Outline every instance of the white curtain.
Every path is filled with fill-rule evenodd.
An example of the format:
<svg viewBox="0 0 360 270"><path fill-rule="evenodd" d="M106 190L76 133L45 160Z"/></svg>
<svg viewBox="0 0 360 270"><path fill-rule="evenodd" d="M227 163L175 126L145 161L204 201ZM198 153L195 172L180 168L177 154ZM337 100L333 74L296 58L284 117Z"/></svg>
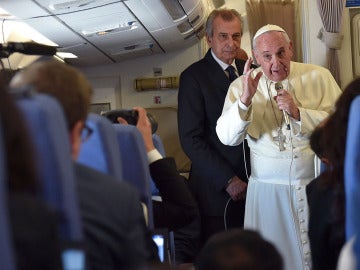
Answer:
<svg viewBox="0 0 360 270"><path fill-rule="evenodd" d="M341 24L343 12L346 0L317 0L318 7L319 11L322 21L324 29L322 29L320 33L319 38L324 41L327 47L328 68L333 75L338 84L340 85L340 76L338 56L337 51L341 48L341 44L343 37L340 32L341 30Z"/></svg>

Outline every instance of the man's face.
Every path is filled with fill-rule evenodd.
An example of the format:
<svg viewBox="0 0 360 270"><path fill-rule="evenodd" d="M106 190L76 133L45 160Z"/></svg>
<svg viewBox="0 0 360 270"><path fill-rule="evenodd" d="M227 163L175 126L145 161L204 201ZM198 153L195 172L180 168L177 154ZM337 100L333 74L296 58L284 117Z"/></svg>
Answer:
<svg viewBox="0 0 360 270"><path fill-rule="evenodd" d="M263 34L256 39L256 46L254 50L254 54L257 62L262 67L263 71L267 78L275 82L281 81L287 78L290 71L290 62L293 54L292 49L292 42L288 43L281 32L272 31Z"/></svg>
<svg viewBox="0 0 360 270"><path fill-rule="evenodd" d="M207 36L207 40L209 47L211 47L213 52L219 59L228 64L231 64L236 56L241 44L241 25L239 20L235 19L231 21L225 21L220 17L216 17L213 22L213 36L211 37Z"/></svg>

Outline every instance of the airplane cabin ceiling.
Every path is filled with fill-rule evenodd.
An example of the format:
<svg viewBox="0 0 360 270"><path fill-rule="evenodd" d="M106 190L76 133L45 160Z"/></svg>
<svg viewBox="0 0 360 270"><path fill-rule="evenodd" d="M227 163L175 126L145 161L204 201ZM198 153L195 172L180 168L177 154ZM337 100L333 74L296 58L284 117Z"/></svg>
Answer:
<svg viewBox="0 0 360 270"><path fill-rule="evenodd" d="M164 53L189 46L200 40L204 34L204 26L209 10L208 0L125 0L119 1L99 0L2 0L0 6L16 17L12 20L23 21L54 42L59 46L58 51L65 52L71 52L79 57L66 59L68 63L78 66L93 65L115 63L131 58L160 53ZM5 21L2 27L7 27Z"/></svg>

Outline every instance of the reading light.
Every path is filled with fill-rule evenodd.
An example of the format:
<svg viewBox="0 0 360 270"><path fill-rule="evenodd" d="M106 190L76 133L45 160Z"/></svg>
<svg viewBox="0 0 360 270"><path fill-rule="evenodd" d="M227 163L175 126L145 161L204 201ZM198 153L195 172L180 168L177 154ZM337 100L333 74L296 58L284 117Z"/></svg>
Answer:
<svg viewBox="0 0 360 270"><path fill-rule="evenodd" d="M102 2L104 1L90 0L69 0L71 1L64 0L66 1L58 0L53 0L49 5L49 7L50 9L55 11L67 9L84 7L95 2Z"/></svg>
<svg viewBox="0 0 360 270"><path fill-rule="evenodd" d="M78 58L77 56L72 53L66 52L57 52L56 55L61 58L63 59L68 58Z"/></svg>
<svg viewBox="0 0 360 270"><path fill-rule="evenodd" d="M86 36L91 36L95 34L98 35L103 35L111 33L120 32L129 30L133 30L137 28L138 28L137 22L135 21L129 21L129 22L117 24L113 24L104 26L97 27L89 30L84 30L83 29L82 34Z"/></svg>

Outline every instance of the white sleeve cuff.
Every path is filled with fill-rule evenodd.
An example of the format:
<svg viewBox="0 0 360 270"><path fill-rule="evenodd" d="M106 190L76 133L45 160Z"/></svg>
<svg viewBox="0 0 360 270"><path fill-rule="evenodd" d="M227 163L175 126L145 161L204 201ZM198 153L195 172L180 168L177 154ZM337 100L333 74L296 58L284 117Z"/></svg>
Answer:
<svg viewBox="0 0 360 270"><path fill-rule="evenodd" d="M158 160L163 158L163 157L157 149L154 149L148 152L147 153L148 160L149 164L150 164Z"/></svg>
<svg viewBox="0 0 360 270"><path fill-rule="evenodd" d="M241 110L248 111L249 109L249 107L242 103L239 97L238 102L238 104Z"/></svg>

